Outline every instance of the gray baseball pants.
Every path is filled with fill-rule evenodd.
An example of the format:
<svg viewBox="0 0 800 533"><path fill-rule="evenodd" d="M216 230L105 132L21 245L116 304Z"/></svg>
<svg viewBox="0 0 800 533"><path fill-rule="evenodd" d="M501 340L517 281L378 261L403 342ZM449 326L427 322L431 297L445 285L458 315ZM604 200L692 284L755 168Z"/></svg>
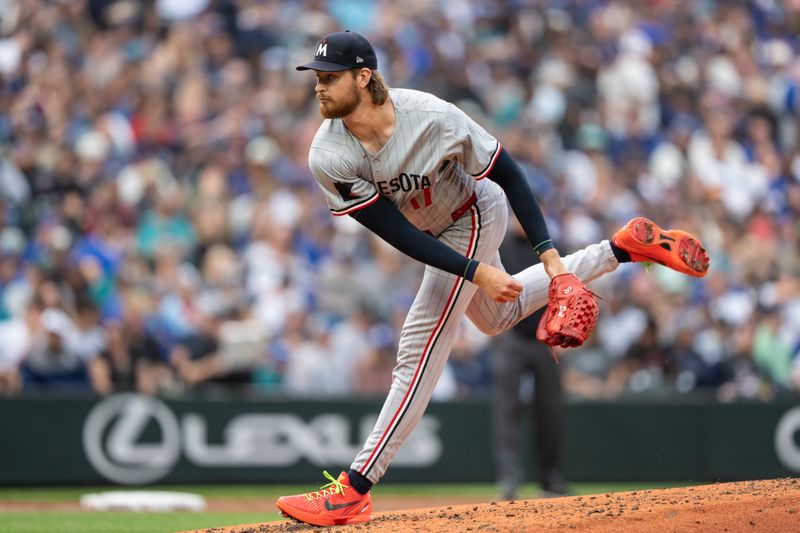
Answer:
<svg viewBox="0 0 800 533"><path fill-rule="evenodd" d="M475 285L461 277L427 266L421 285L401 331L397 360L391 387L374 428L350 467L375 483L383 476L397 451L422 417L452 348L461 318L465 315L484 333L494 335L506 330L547 303L549 278L540 263L513 275L524 285L520 297L514 302L500 303L491 299ZM477 201L469 210L438 236L439 240L468 257L502 268L498 250L506 232L508 219L507 199L501 188L490 180L484 179L476 183ZM563 262L568 269L586 283L619 266L607 240L564 257Z"/></svg>

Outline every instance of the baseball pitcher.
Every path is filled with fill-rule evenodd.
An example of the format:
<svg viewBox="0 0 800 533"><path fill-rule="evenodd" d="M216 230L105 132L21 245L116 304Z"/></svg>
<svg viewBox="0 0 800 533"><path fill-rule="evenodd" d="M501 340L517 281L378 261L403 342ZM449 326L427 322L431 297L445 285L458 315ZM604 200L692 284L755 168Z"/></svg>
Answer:
<svg viewBox="0 0 800 533"><path fill-rule="evenodd" d="M315 90L323 120L309 150L309 165L334 216L350 216L402 252L426 264L424 277L401 332L392 386L374 428L349 469L336 478L325 472L329 482L317 491L279 498L277 505L286 516L319 526L365 522L371 519L371 487L384 475L393 457L422 416L451 349L461 317L465 315L490 336L506 330L540 307L547 306L538 328L537 338L553 346L572 347L581 345L589 336L599 315L595 296L584 284L628 261L657 262L694 277L706 275L709 257L696 238L680 230L663 230L647 218L634 218L611 238L562 258L553 246L541 211L519 167L494 137L452 104L425 92L388 88L380 74L373 46L361 35L346 30L325 36L317 47L314 61L296 68L315 71L317 79ZM512 276L504 270L497 251L507 229L508 203L542 262Z"/></svg>

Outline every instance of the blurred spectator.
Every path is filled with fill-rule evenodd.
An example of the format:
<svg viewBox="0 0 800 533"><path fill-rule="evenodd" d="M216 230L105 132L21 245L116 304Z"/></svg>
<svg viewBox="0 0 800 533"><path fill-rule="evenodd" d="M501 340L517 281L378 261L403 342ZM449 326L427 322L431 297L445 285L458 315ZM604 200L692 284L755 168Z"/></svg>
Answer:
<svg viewBox="0 0 800 533"><path fill-rule="evenodd" d="M347 353L338 353L332 349L330 328L324 316L316 314L308 314L303 317L302 330L304 339L295 346L289 354L286 372L286 389L288 393L297 396L324 397L346 394L350 389L349 382L343 377L353 375L353 368Z"/></svg>
<svg viewBox="0 0 800 533"><path fill-rule="evenodd" d="M624 364L628 367L627 371L630 376L629 385L634 392L644 392L663 389L665 382L674 371L674 363L668 359L668 354L662 347L659 342L656 323L650 319L639 337L627 350Z"/></svg>
<svg viewBox="0 0 800 533"><path fill-rule="evenodd" d="M392 372L396 364L397 345L394 336L394 330L385 325L373 327L369 334L371 347L368 352L364 353L357 362L354 371L354 392L359 395L367 397L384 398L390 389L392 381Z"/></svg>
<svg viewBox="0 0 800 533"><path fill-rule="evenodd" d="M19 392L22 386L20 371L20 366L31 346L32 332L37 328L40 317L40 307L30 304L23 317L10 319L0 322L0 395L13 395Z"/></svg>
<svg viewBox="0 0 800 533"><path fill-rule="evenodd" d="M791 377L790 372L792 352L792 348L781 336L781 317L773 310L769 310L756 324L754 333L752 357L755 365L779 387L784 388L791 386Z"/></svg>
<svg viewBox="0 0 800 533"><path fill-rule="evenodd" d="M93 389L98 394L105 395L118 392L139 392L147 394L153 394L173 388L173 379L170 371L161 356L161 350L155 337L148 331L146 322L152 306L151 299L147 294L132 290L124 294L122 307L123 313L120 321L113 321L106 326L107 338L106 349L89 363L89 372Z"/></svg>
<svg viewBox="0 0 800 533"><path fill-rule="evenodd" d="M489 337L479 331L475 325L467 319L462 319L446 366L447 370L444 378L440 378L437 394L433 397L439 400L466 398L471 395L482 396L490 396L492 388L492 353L489 347ZM455 390L447 399L442 397L444 384L451 373L456 383Z"/></svg>
<svg viewBox="0 0 800 533"><path fill-rule="evenodd" d="M237 315L237 309L224 314L220 313L205 314L201 316L199 329L176 343L171 350L170 363L177 372L178 376L189 389L197 390L208 384L239 385L250 383L252 379L251 373L257 362L263 358L266 348L263 330L257 322Z"/></svg>
<svg viewBox="0 0 800 533"><path fill-rule="evenodd" d="M583 1L413 3L401 8L393 2L121 1L60 2L6 0L0 30L0 316L14 345L2 356L4 376L20 375L19 355L30 351L21 332L34 300L88 335L74 347L58 334L29 330L38 350L30 362L77 370L86 361L96 390L108 393L118 386L153 392L181 381L161 357L181 339L199 332L202 313L224 313L231 305L262 328L266 349L252 365L256 389L301 393L317 382L311 363L335 345L359 347L342 368L372 362L385 343L346 319L366 301L375 314L370 330L406 314L420 266L365 233L353 221L329 218L306 164L307 149L320 121L310 79L291 70L323 34L347 27L363 33L376 45L380 68L392 86L428 89L479 117L519 160L546 206L549 227L565 253L609 234L637 213L698 233L710 250L712 270L706 279L687 282L658 268L622 267L597 287L605 299L595 338L565 360L565 384L571 394L606 397L656 390L630 382L656 376L654 359L667 357L657 390L764 399L800 391L797 353L800 333L800 126L799 5L795 2ZM440 394L460 397L485 391L485 355L467 343L446 371ZM130 335L129 291L144 292L153 301L137 309L135 363L125 364L118 339ZM332 394L381 388L345 379ZM313 328L295 323L306 314L315 317Z"/></svg>
<svg viewBox="0 0 800 533"><path fill-rule="evenodd" d="M74 329L72 337L69 341L71 349L76 352L84 364L88 364L102 353L106 348L106 334L104 329L100 326L98 309L92 302L84 300L79 300L76 304L76 312L74 322Z"/></svg>
<svg viewBox="0 0 800 533"><path fill-rule="evenodd" d="M32 330L30 349L22 362L23 388L57 390L63 391L89 389L89 380L85 365L77 349L71 341L76 335L75 326L71 319L61 310L49 307L41 312L38 327Z"/></svg>

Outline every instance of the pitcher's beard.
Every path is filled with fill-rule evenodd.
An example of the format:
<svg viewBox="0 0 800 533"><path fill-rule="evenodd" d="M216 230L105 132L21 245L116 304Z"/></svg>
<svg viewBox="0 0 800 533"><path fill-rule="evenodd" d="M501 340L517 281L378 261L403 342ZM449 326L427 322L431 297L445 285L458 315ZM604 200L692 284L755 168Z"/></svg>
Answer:
<svg viewBox="0 0 800 533"><path fill-rule="evenodd" d="M320 102L320 112L323 117L327 119L344 118L353 112L361 102L361 94L357 91L353 91L350 98L347 99L338 103L334 103L330 101L324 102Z"/></svg>

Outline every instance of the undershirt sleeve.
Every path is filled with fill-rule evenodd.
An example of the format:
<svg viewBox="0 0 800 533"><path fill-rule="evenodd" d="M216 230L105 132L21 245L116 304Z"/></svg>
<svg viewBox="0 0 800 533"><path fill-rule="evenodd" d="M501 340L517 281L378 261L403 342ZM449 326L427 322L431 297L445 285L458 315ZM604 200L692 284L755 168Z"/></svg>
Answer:
<svg viewBox="0 0 800 533"><path fill-rule="evenodd" d="M489 172L487 177L497 183L505 192L514 213L520 223L534 250L538 255L547 250L555 247L550 237L542 211L520 167L505 150L501 150L496 162Z"/></svg>
<svg viewBox="0 0 800 533"><path fill-rule="evenodd" d="M471 281L479 264L477 260L465 257L432 236L420 230L410 223L400 211L386 198L380 197L378 200L350 214L353 218L394 247L408 256L425 264Z"/></svg>

